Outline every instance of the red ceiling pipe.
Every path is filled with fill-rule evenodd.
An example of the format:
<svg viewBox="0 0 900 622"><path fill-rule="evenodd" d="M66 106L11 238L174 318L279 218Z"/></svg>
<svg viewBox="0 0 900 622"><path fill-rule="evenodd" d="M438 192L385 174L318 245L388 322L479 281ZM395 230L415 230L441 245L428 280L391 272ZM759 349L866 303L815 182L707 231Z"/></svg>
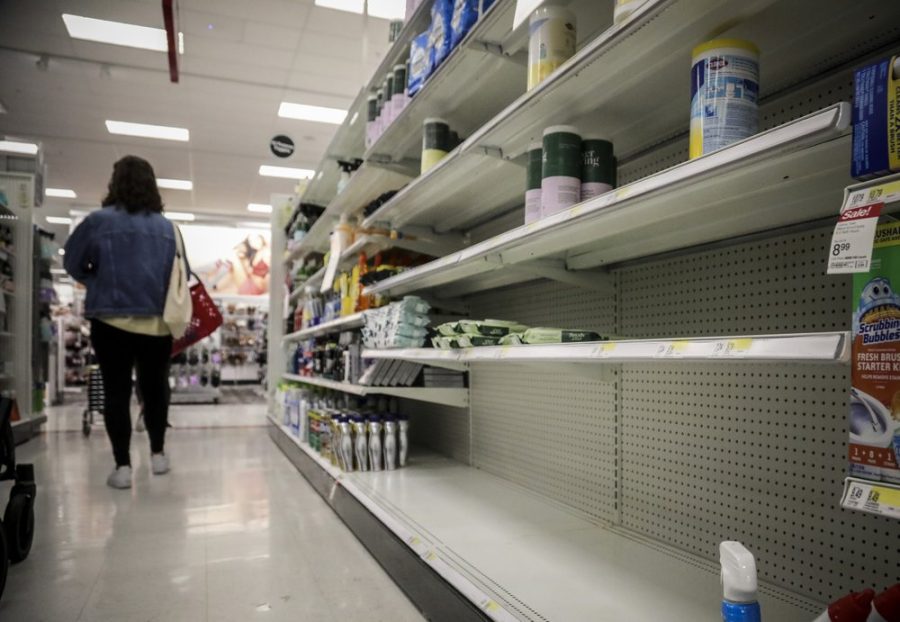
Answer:
<svg viewBox="0 0 900 622"><path fill-rule="evenodd" d="M175 21L175 14L177 9L177 5L173 7L173 0L162 0L162 5L164 21L167 39L169 69L171 82L175 83L179 83L178 52L178 45Z"/></svg>

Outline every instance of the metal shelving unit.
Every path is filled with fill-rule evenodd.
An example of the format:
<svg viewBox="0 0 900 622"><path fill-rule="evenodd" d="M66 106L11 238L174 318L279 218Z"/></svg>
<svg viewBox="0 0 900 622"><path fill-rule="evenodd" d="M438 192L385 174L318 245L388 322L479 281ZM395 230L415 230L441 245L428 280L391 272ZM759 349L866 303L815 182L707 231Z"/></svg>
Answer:
<svg viewBox="0 0 900 622"><path fill-rule="evenodd" d="M540 276L540 265L531 275L529 263L541 259L556 261L562 270L584 270L621 261L822 218L834 214L834 206L828 200L844 188L849 137L850 105L841 103L783 125L706 156L686 162L624 186L549 217L522 226L369 287L366 292L397 295L472 278L510 265L522 268L513 279L523 282ZM783 208L783 201L791 203L791 209ZM487 280L485 288L496 286Z"/></svg>
<svg viewBox="0 0 900 622"><path fill-rule="evenodd" d="M283 337L283 343L288 343L294 341L300 341L321 335L345 331L355 329L364 325L364 313L361 312L345 316L305 329L288 334Z"/></svg>
<svg viewBox="0 0 900 622"><path fill-rule="evenodd" d="M283 379L295 382L307 384L358 396L375 395L384 395L455 407L463 408L468 405L468 390L460 388L433 388L411 387L373 386L358 385L322 378L302 376L291 374L283 374Z"/></svg>
<svg viewBox="0 0 900 622"><path fill-rule="evenodd" d="M809 620L836 596L891 576L896 557L888 544L900 536L891 508L900 507L894 485L878 484L878 511L842 512L838 496L847 460L845 449L849 306L848 279L824 275L829 232L822 222L835 216L849 179L851 69L900 47L900 5L869 0L858 3L769 0L650 0L624 23L583 38L578 53L543 83L494 114L475 96L462 105L483 125L429 172L416 178L362 223L406 231L410 227L477 240L475 244L372 286L366 292L399 295L422 290L475 318L514 319L530 326L586 327L632 338L600 343L437 350L364 351L364 358L398 359L470 372L466 410L399 403L412 417L419 442L454 460L423 455L407 470L377 474L339 473L276 424L271 436L349 525L347 494L402 542L418 567L427 566L489 618L498 620L661 619L654 594L666 595L666 621L712 619L721 600L714 549L721 539L741 539L757 553L768 621ZM691 49L714 36L754 40L761 50L760 134L705 157L687 161ZM566 123L615 143L622 187L528 226L518 226L525 185L523 154L545 127ZM512 72L524 40L523 29L505 32L486 21L451 60L369 152L374 161L405 162L415 154L414 126L459 90L468 90L463 67L483 43ZM601 13L592 1L571 0L582 30L583 16ZM327 381L331 388L363 396L370 388ZM488 17L499 21L515 3L500 0ZM387 539L356 532L376 552ZM850 187L870 196L885 180ZM390 572L398 556L378 557Z"/></svg>

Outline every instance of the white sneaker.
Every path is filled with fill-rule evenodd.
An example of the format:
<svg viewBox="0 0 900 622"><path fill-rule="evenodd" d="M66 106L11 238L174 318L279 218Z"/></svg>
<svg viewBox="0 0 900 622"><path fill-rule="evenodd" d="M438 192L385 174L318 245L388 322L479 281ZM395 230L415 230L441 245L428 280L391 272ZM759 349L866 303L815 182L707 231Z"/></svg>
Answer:
<svg viewBox="0 0 900 622"><path fill-rule="evenodd" d="M170 469L170 464L169 457L164 453L155 453L151 455L151 461L152 473L155 475L161 475L167 473Z"/></svg>
<svg viewBox="0 0 900 622"><path fill-rule="evenodd" d="M132 468L129 466L119 466L110 474L107 480L107 485L113 488L120 489L127 489L132 487Z"/></svg>

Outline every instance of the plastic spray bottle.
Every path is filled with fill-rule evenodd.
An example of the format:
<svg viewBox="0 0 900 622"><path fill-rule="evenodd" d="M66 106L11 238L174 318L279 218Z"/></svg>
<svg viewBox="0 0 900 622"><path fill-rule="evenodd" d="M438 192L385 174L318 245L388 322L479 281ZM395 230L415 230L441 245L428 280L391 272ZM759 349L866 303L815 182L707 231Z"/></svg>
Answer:
<svg viewBox="0 0 900 622"><path fill-rule="evenodd" d="M900 582L874 598L869 616L866 622L900 622Z"/></svg>
<svg viewBox="0 0 900 622"><path fill-rule="evenodd" d="M399 450L398 463L401 468L407 466L409 441L408 437L409 431L409 418L404 415L400 415L398 423L398 440Z"/></svg>
<svg viewBox="0 0 900 622"><path fill-rule="evenodd" d="M371 416L368 421L369 443L370 465L372 471L382 471L382 466L383 452L381 434L383 426L381 420L378 416Z"/></svg>
<svg viewBox="0 0 900 622"><path fill-rule="evenodd" d="M867 622L871 609L872 601L875 595L873 590L868 589L861 592L851 593L828 606L828 609L812 622Z"/></svg>
<svg viewBox="0 0 900 622"><path fill-rule="evenodd" d="M397 423L396 418L392 416L388 416L385 421L384 426L384 443L383 445L385 470L395 470L397 467Z"/></svg>
<svg viewBox="0 0 900 622"><path fill-rule="evenodd" d="M761 614L759 605L757 601L757 573L755 559L752 553L739 542L731 541L725 541L720 544L721 579L723 587L722 618L724 622L761 622Z"/></svg>

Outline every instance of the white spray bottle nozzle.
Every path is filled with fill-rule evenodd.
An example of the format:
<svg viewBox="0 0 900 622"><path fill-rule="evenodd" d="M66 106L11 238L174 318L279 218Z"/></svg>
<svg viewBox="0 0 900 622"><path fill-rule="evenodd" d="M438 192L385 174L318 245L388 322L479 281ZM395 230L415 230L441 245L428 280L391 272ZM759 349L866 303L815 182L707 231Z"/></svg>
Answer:
<svg viewBox="0 0 900 622"><path fill-rule="evenodd" d="M731 541L725 541L720 544L721 579L723 587L724 600L735 603L752 603L757 601L757 572L755 559L752 553L739 542Z"/></svg>

